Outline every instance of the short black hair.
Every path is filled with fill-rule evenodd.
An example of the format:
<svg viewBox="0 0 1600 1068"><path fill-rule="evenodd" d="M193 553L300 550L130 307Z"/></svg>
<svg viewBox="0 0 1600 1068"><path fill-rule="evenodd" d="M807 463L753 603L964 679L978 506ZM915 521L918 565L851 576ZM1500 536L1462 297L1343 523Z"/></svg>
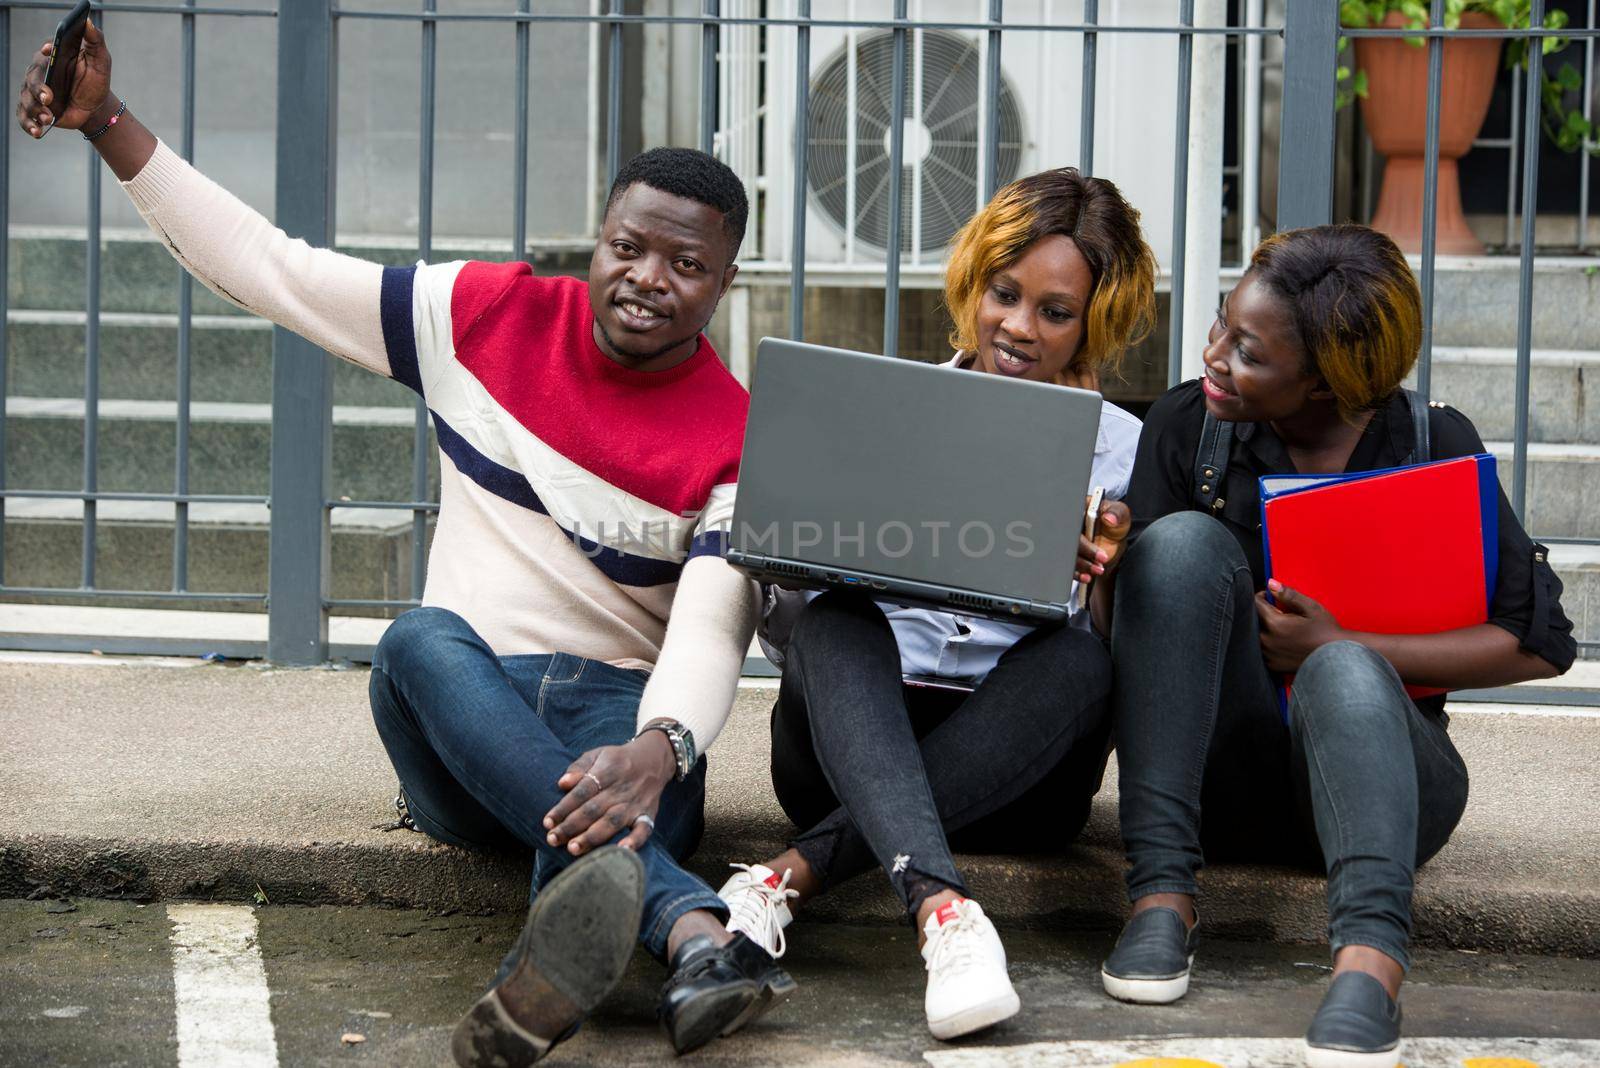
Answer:
<svg viewBox="0 0 1600 1068"><path fill-rule="evenodd" d="M622 193L636 183L712 207L723 215L723 228L729 242L730 264L736 256L745 232L748 216L748 202L742 182L728 166L710 155L697 150L677 147L657 147L635 156L622 167L612 185L606 203L606 215Z"/></svg>

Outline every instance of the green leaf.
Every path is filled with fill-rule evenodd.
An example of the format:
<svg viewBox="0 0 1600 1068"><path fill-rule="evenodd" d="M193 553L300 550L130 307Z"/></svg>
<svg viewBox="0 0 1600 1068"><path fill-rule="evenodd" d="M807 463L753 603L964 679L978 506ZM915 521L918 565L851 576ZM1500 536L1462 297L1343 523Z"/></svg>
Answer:
<svg viewBox="0 0 1600 1068"><path fill-rule="evenodd" d="M1564 63L1555 77L1554 81L1561 89L1569 91L1581 89L1582 85L1582 77L1576 68L1571 63Z"/></svg>
<svg viewBox="0 0 1600 1068"><path fill-rule="evenodd" d="M1364 70L1360 70L1356 74L1353 80L1352 88L1355 95L1363 99L1369 98L1368 85L1368 73Z"/></svg>

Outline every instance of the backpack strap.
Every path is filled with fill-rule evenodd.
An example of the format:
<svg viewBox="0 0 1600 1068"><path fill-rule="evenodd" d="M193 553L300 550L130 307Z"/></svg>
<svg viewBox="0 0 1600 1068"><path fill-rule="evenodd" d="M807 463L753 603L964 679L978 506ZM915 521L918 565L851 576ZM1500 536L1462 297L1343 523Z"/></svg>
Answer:
<svg viewBox="0 0 1600 1068"><path fill-rule="evenodd" d="M1232 422L1217 420L1209 411L1205 413L1204 422L1193 468L1192 503L1195 509L1215 514L1220 511L1225 502L1220 495L1229 460L1234 435Z"/></svg>
<svg viewBox="0 0 1600 1068"><path fill-rule="evenodd" d="M1428 410L1430 406L1417 391L1409 389L1404 390L1410 411L1414 430L1414 442L1412 454L1408 459L1409 464L1428 463L1431 459L1431 436Z"/></svg>
<svg viewBox="0 0 1600 1068"><path fill-rule="evenodd" d="M1229 461L1234 436L1232 423L1216 419L1208 410L1205 417L1193 468L1192 505L1195 509L1212 513L1219 512L1226 502L1220 496ZM1415 391L1406 388L1405 393L1413 424L1414 437L1413 450L1406 462L1413 464L1431 461L1431 432L1429 422L1429 404Z"/></svg>

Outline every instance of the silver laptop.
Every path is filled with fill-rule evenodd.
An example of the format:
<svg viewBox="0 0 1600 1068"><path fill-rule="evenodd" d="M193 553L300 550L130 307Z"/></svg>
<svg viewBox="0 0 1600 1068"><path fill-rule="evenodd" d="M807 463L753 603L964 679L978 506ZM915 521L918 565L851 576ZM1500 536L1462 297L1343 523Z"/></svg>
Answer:
<svg viewBox="0 0 1600 1068"><path fill-rule="evenodd" d="M879 600L1032 623L1066 620L1102 401L1092 392L765 337L759 345L727 560L758 580L800 587L863 589Z"/></svg>

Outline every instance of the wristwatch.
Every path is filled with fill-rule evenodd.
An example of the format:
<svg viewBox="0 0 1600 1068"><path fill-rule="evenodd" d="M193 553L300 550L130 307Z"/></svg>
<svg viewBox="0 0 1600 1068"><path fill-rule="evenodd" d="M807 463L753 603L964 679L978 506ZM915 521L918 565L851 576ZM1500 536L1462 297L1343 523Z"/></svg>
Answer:
<svg viewBox="0 0 1600 1068"><path fill-rule="evenodd" d="M691 730L677 721L669 719L653 720L640 729L636 737L641 736L650 731L659 731L666 735L672 748L676 767L676 781L684 781L693 769L698 759L698 755Z"/></svg>

